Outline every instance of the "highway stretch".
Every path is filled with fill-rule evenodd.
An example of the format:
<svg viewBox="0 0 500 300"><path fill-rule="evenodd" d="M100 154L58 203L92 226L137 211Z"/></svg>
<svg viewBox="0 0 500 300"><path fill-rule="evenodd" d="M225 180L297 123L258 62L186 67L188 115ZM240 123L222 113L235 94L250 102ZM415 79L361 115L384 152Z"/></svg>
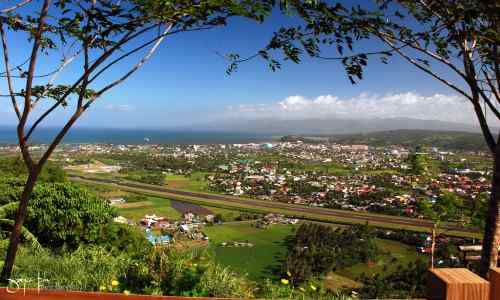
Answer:
<svg viewBox="0 0 500 300"><path fill-rule="evenodd" d="M88 184L96 184L115 187L125 191L146 194L163 197L175 200L191 202L203 205L235 209L243 211L268 212L280 213L298 218L337 223L368 223L378 227L391 228L398 228L429 232L434 225L433 221L420 219L385 215L370 213L315 207L278 202L245 198L226 195L222 195L182 190L122 180L70 175L71 180ZM442 224L439 228L444 234L459 236L480 237L479 232L475 230L451 224Z"/></svg>

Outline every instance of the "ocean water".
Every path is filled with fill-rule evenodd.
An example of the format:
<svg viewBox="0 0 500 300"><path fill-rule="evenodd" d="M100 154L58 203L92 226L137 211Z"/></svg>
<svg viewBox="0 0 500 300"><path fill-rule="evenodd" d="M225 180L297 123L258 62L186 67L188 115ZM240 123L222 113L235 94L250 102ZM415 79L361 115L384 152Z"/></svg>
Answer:
<svg viewBox="0 0 500 300"><path fill-rule="evenodd" d="M153 129L124 129L72 128L64 139L62 143L98 143L121 144L142 144L146 143L159 144L222 144L260 142L265 142L274 140L277 138L270 135L238 132L198 131L184 131ZM40 128L33 138L31 144L49 143L58 132L58 129L54 128ZM14 127L0 127L0 144L17 144L16 131Z"/></svg>

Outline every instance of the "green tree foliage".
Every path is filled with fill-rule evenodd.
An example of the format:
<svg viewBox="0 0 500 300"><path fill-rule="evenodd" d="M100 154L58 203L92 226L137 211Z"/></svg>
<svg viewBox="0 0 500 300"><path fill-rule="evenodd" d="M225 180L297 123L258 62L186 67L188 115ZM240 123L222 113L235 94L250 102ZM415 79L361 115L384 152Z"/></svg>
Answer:
<svg viewBox="0 0 500 300"><path fill-rule="evenodd" d="M374 235L371 228L366 225L354 225L345 229L335 229L330 226L321 225L313 223L304 223L297 230L294 237L288 241L288 250L287 259L284 266L284 272L290 272L293 285L299 284L309 279L313 276L321 275L333 269L347 267L361 262L366 263L375 258L379 251L373 239Z"/></svg>
<svg viewBox="0 0 500 300"><path fill-rule="evenodd" d="M159 185L163 185L166 183L165 176L161 171L153 170L147 170L145 169L141 170L133 169L127 168L129 169L124 169L120 170L120 173L125 174L125 179L133 181L136 181L148 184Z"/></svg>
<svg viewBox="0 0 500 300"><path fill-rule="evenodd" d="M81 243L93 243L99 240L102 233L103 225L109 224L115 215L113 208L96 194L86 189L71 183L47 183L38 185L35 189L29 208L26 226L38 239L42 245L54 249L65 247L73 249L77 248Z"/></svg>
<svg viewBox="0 0 500 300"><path fill-rule="evenodd" d="M480 193L477 198L472 201L472 208L468 211L470 211L471 225L474 227L484 229L485 226L488 209L488 195L485 193Z"/></svg>
<svg viewBox="0 0 500 300"><path fill-rule="evenodd" d="M445 192L436 199L435 203L433 203L428 199L424 198L419 200L417 204L417 209L428 219L430 219L436 222L453 222L460 221L464 215L465 212L464 207L464 200L460 197L453 193Z"/></svg>
<svg viewBox="0 0 500 300"><path fill-rule="evenodd" d="M373 277L369 276L360 276L362 277L358 280L363 283L363 287L359 290L361 299L385 299L396 298L400 299L407 298L421 298L426 296L426 281L428 268L428 264L418 259L415 263L411 262L406 266L399 265L396 271L388 275L381 275L377 274Z"/></svg>
<svg viewBox="0 0 500 300"><path fill-rule="evenodd" d="M105 247L115 254L127 254L127 256L133 259L142 259L151 254L153 247L146 239L143 231L137 227L124 224L114 223L108 223L110 224L103 225L100 234L96 243Z"/></svg>
<svg viewBox="0 0 500 300"><path fill-rule="evenodd" d="M24 182L21 178L11 177L6 177L0 176L0 205L19 201L19 196L24 186Z"/></svg>
<svg viewBox="0 0 500 300"><path fill-rule="evenodd" d="M14 226L14 220L10 217L14 215L18 207L18 202L11 202L0 207L0 229L6 229L8 230L0 232L0 239L6 239L9 235L8 229L9 230ZM34 250L40 250L41 246L38 241L36 237L28 230L24 226L21 232L23 240L29 243Z"/></svg>
<svg viewBox="0 0 500 300"><path fill-rule="evenodd" d="M0 177L13 177L26 178L28 174L27 169L21 157L17 156L8 156L0 158ZM48 162L44 169L41 171L39 179L42 182L66 182L66 174L59 164L52 162Z"/></svg>

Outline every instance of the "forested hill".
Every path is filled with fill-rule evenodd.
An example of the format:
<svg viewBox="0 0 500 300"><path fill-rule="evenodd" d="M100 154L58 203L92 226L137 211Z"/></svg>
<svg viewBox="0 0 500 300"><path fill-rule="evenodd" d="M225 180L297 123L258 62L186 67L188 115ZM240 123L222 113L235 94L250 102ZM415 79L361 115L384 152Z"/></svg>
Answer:
<svg viewBox="0 0 500 300"><path fill-rule="evenodd" d="M324 135L310 136L285 136L280 140L287 141L301 140L307 142L329 141L334 143L351 144L366 144L374 146L399 145L408 146L434 146L442 149L453 150L487 151L488 150L483 137L480 133L453 131L413 130L412 130L397 130L383 131L359 134Z"/></svg>

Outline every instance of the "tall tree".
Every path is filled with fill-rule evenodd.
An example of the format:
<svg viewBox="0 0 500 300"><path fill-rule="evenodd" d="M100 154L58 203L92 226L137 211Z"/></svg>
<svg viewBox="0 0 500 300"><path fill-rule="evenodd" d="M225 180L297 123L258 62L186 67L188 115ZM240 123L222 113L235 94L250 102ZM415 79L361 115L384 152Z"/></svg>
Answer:
<svg viewBox="0 0 500 300"><path fill-rule="evenodd" d="M484 234L480 273L485 277L490 267L497 266L498 250L500 243L500 136L492 128L500 119L500 52L500 2L495 0L377 0L365 1L358 5L348 5L346 1L321 1L308 3L294 8L296 14L304 21L301 26L281 28L277 31L267 46L252 56L244 58L234 54L226 56L230 59L229 72L234 71L238 64L259 57L264 58L274 70L280 67L280 58L299 63L303 54L327 61L341 61L352 84L363 78L363 71L370 58L377 58L386 64L392 56L398 56L409 64L460 95L468 101L473 109L481 130L494 160L492 185ZM299 1L288 1L293 4Z"/></svg>
<svg viewBox="0 0 500 300"><path fill-rule="evenodd" d="M240 16L260 21L269 14L275 4L274 0L178 0L174 1L154 0L20 0L6 1L0 5L0 38L4 68L0 75L5 81L9 91L4 96L10 100L17 119L17 134L19 146L28 174L20 200L0 280L6 282L11 274L29 201L41 172L49 158L71 128L81 116L107 92L125 81L148 61L168 36L185 32L205 30L225 25L229 17ZM33 135L49 116L61 109L71 112L69 117L40 157L34 157L30 148ZM12 44L8 41L13 34L17 40L25 39L25 46L30 49L25 60L14 64L11 54ZM44 72L40 66L39 60L45 60L47 65L58 64L52 71ZM122 75L110 80L109 71L113 68L122 71ZM69 75L60 76L70 68ZM135 57L136 63L130 62Z"/></svg>

